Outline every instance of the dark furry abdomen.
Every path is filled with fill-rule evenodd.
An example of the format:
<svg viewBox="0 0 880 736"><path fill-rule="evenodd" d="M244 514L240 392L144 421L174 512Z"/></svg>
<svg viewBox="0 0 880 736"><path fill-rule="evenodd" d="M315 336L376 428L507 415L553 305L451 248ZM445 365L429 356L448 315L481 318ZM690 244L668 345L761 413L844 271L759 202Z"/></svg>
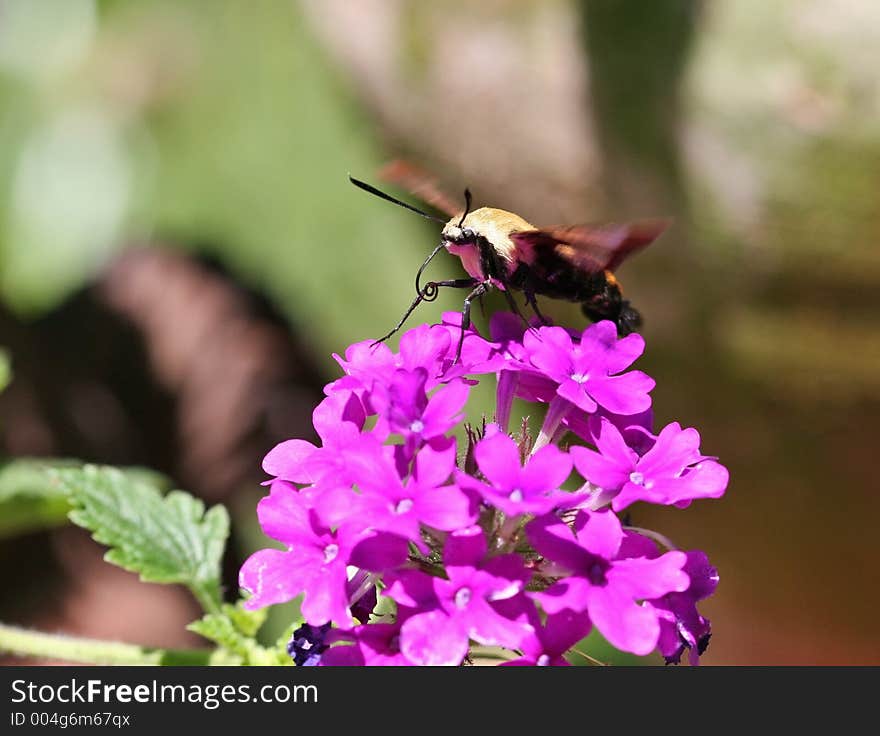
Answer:
<svg viewBox="0 0 880 736"><path fill-rule="evenodd" d="M582 312L593 321L608 319L615 323L621 336L630 333L642 324L640 316L623 297L617 284L606 277L606 272L589 273L576 269L563 259L549 255L538 259L531 267L521 263L510 278L510 285L527 293L581 303Z"/></svg>

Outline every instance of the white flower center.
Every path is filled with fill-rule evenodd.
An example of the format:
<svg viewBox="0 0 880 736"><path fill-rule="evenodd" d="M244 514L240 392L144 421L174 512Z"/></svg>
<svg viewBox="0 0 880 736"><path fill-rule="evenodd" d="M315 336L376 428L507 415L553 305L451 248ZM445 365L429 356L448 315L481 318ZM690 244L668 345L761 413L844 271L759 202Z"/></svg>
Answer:
<svg viewBox="0 0 880 736"><path fill-rule="evenodd" d="M571 374L570 379L579 384L582 384L588 381L590 377L589 373L581 373L580 372Z"/></svg>
<svg viewBox="0 0 880 736"><path fill-rule="evenodd" d="M635 471L629 475L629 479L632 483L640 486L644 485L645 481L644 475L641 472Z"/></svg>
<svg viewBox="0 0 880 736"><path fill-rule="evenodd" d="M514 501L512 502L518 503L523 500L523 493L521 489L515 488L509 495L509 500Z"/></svg>
<svg viewBox="0 0 880 736"><path fill-rule="evenodd" d="M454 597L454 602L457 608L462 609L467 606L471 599L471 591L466 586L457 591Z"/></svg>
<svg viewBox="0 0 880 736"><path fill-rule="evenodd" d="M413 421L410 425L410 431L417 434L422 432L424 429L424 423L418 419Z"/></svg>
<svg viewBox="0 0 880 736"><path fill-rule="evenodd" d="M330 563L337 557L339 552L339 548L337 544L333 543L326 545L323 551L324 555L324 563Z"/></svg>
<svg viewBox="0 0 880 736"><path fill-rule="evenodd" d="M550 657L546 654L541 654L536 661L536 666L548 666L550 663Z"/></svg>
<svg viewBox="0 0 880 736"><path fill-rule="evenodd" d="M413 503L412 499L405 498L399 501L395 508L395 514L404 514L410 511L413 507Z"/></svg>

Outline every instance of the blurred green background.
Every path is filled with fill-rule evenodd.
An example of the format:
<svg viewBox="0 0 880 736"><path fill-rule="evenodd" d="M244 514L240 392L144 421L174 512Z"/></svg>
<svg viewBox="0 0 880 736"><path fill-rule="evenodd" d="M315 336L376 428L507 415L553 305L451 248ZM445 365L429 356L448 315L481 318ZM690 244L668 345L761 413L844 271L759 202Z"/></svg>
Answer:
<svg viewBox="0 0 880 736"><path fill-rule="evenodd" d="M104 274L125 247L157 243L210 257L237 280L278 306L314 371L311 387L336 375L331 353L391 328L410 299L414 272L437 239L436 227L352 188L347 173L371 180L382 161L401 154L436 172L456 192L469 185L477 201L515 210L536 224L672 215L676 224L656 245L620 269L627 294L644 314L647 350L640 366L658 380L653 400L658 423L675 420L701 430L704 450L730 466L732 480L726 497L681 510L635 509L637 523L663 531L684 548L703 547L720 570L721 586L703 608L714 624L708 664L863 664L880 662L876 591L878 483L874 469L880 401L880 8L874 0L737 0L580 0L415 3L390 0L187 0L5 0L0 3L0 297L24 345L30 329ZM161 630L121 626L122 610L99 617L104 588L87 589L65 557L88 543L69 529L50 534L58 596L39 605L20 606L14 585L4 585L0 607L27 622L154 643L176 642L177 620ZM231 501L243 530L253 520L253 487ZM165 591L131 604L131 614L173 605ZM577 310L546 304L555 319L581 325ZM454 259L437 259L431 271L445 278L459 274ZM420 310L426 322L457 303L453 297ZM0 566L11 575L20 555L7 545ZM25 426L4 421L7 450ZM176 330L187 331L187 303L175 311ZM118 578L114 596L136 595L136 587Z"/></svg>

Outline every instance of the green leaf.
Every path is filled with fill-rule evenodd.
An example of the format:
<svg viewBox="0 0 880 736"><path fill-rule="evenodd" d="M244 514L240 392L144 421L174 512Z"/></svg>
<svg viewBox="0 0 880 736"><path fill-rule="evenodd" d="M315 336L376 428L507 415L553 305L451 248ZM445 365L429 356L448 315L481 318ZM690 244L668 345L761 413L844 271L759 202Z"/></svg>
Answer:
<svg viewBox="0 0 880 736"><path fill-rule="evenodd" d="M90 530L94 539L111 547L104 560L139 574L143 582L178 583L188 586L207 612L220 611L220 563L229 529L229 518L225 508L219 504L206 512L201 501L182 491L172 491L165 497L150 483L115 468L88 465L82 468L54 471L60 486L69 496L74 509L70 513L70 519L76 524Z"/></svg>
<svg viewBox="0 0 880 736"><path fill-rule="evenodd" d="M17 459L0 463L0 538L12 536L39 529L66 524L70 505L66 495L53 480L52 470L69 466L75 461L34 459Z"/></svg>
<svg viewBox="0 0 880 736"><path fill-rule="evenodd" d="M266 648L257 643L254 637L265 620L268 610L248 611L242 607L242 601L238 605L224 604L220 613L209 613L199 620L190 624L187 628L215 643L240 665L276 665L291 664L290 658L286 655L284 646L273 649Z"/></svg>
<svg viewBox="0 0 880 736"><path fill-rule="evenodd" d="M254 610L250 610L243 607L243 601L239 601L237 605L224 604L223 609L237 630L246 636L251 637L255 637L268 616L269 609L265 608Z"/></svg>
<svg viewBox="0 0 880 736"><path fill-rule="evenodd" d="M70 459L36 458L21 458L0 463L0 539L40 529L49 528L66 524L71 506L67 494L60 486L54 470L68 468L82 468L82 461ZM164 492L170 488L170 481L158 472L138 467L121 469L128 476L152 486Z"/></svg>

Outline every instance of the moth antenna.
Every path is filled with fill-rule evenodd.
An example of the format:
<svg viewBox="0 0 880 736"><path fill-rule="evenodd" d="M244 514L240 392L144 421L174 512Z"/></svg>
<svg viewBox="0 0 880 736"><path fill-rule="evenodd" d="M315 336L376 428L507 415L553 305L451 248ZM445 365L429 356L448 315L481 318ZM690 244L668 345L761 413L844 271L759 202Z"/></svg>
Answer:
<svg viewBox="0 0 880 736"><path fill-rule="evenodd" d="M349 174L350 181L356 186L373 195L397 205L409 210L425 218L433 221L445 225L446 221L431 215L421 210L414 206L396 198L364 182L354 178Z"/></svg>
<svg viewBox="0 0 880 736"><path fill-rule="evenodd" d="M464 193L466 206L463 214L458 224L458 227L461 228L465 220L471 209L472 197L470 190L466 188Z"/></svg>

